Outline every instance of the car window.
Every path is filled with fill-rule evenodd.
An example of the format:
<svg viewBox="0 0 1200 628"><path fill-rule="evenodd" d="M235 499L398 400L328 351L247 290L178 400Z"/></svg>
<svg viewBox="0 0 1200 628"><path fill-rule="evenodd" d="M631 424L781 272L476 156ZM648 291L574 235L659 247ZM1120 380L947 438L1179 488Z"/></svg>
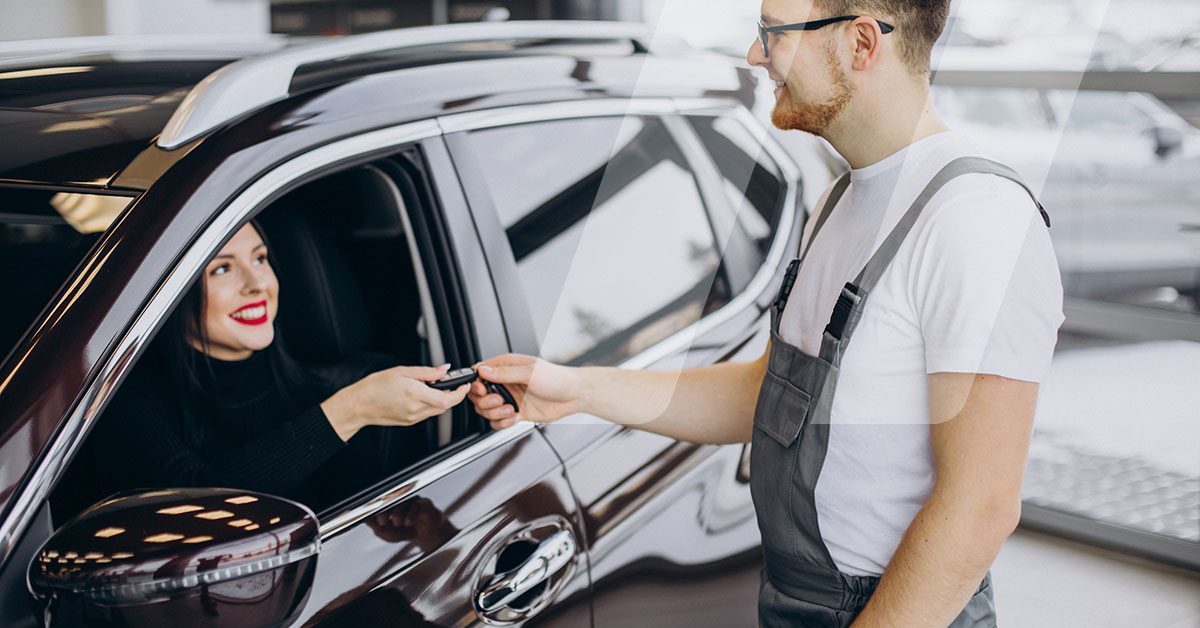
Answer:
<svg viewBox="0 0 1200 628"><path fill-rule="evenodd" d="M426 322L415 251L410 250L402 213L421 210L400 198L422 199L419 192L396 194L394 189L412 190L424 184L400 176L416 169L403 167L399 158L328 175L282 195L254 218L253 226L266 248L253 248L253 255L263 253L274 283L259 275L262 300L276 296L269 340L247 358L232 359L196 351L190 330L195 316L203 316L210 342L240 345L260 341L214 321L205 303L250 307L236 277L246 270L205 271L198 279L232 276L216 294L191 286L119 386L52 495L52 512L59 523L101 498L121 490L183 486L223 486L263 491L304 503L317 512L324 511L421 462L444 446L438 439L441 423L467 426L466 405L410 426L367 426L357 431L343 446L319 404L371 374L397 366L428 366L436 359L460 361L460 357L431 353L431 337L444 329L441 312ZM452 438L472 436L466 428Z"/></svg>
<svg viewBox="0 0 1200 628"><path fill-rule="evenodd" d="M745 231L756 243L761 253L765 255L771 245L780 220L786 189L779 167L766 153L761 144L742 123L730 117L695 116L688 118L711 155L722 177L722 187L730 203L736 208L739 221Z"/></svg>
<svg viewBox="0 0 1200 628"><path fill-rule="evenodd" d="M131 198L26 189L2 189L0 193L0 287L6 298L0 317L0 359L8 354L80 261L115 217L130 202Z"/></svg>
<svg viewBox="0 0 1200 628"><path fill-rule="evenodd" d="M728 288L720 271L720 257L708 215L692 172L682 153L660 119L631 117L578 119L512 126L473 132L471 138L483 164L483 174L508 237L529 304L543 358L569 364L617 364L683 328L729 301Z"/></svg>

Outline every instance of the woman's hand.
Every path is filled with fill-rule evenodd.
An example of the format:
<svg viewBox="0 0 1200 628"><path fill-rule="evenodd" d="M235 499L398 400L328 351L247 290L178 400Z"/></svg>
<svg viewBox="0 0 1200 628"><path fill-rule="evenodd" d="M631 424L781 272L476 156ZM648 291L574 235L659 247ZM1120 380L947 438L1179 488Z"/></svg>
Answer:
<svg viewBox="0 0 1200 628"><path fill-rule="evenodd" d="M551 422L571 413L578 412L581 387L577 369L558 365L534 357L507 353L490 359L476 366L481 379L504 385L509 390L520 409L519 415L499 394L488 393L482 382L477 380L470 385L470 398L479 414L490 422L494 429L508 428L522 419L545 423Z"/></svg>
<svg viewBox="0 0 1200 628"><path fill-rule="evenodd" d="M437 380L447 372L448 364L440 367L395 367L373 373L340 390L320 405L340 436L346 442L361 428L369 425L392 426L409 426L443 413L463 401L470 387L465 384L452 391L440 391L427 386L425 382Z"/></svg>

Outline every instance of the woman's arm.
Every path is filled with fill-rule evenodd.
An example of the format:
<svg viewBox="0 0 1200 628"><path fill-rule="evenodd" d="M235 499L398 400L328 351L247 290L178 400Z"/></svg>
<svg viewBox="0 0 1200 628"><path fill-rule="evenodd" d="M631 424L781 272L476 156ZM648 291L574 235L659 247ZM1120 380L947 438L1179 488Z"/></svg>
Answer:
<svg viewBox="0 0 1200 628"><path fill-rule="evenodd" d="M108 463L117 481L122 488L177 486L228 486L282 495L290 494L361 429L368 425L394 426L413 425L453 407L465 397L467 386L451 392L436 391L414 378L437 379L445 369L418 367L397 367L370 374L242 446L208 456L196 451L181 434L183 419L160 387L131 381L131 390L123 390L97 427L98 455Z"/></svg>

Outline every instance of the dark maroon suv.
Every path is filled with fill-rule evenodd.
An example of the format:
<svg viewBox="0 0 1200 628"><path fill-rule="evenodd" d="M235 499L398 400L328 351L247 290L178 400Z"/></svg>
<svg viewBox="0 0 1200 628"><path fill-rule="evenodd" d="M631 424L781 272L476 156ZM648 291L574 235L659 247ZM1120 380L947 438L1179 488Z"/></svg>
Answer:
<svg viewBox="0 0 1200 628"><path fill-rule="evenodd" d="M296 357L312 368L349 361L465 365L512 350L563 363L659 368L757 357L766 343L765 315L784 255L794 245L800 211L800 172L748 113L756 83L747 69L678 46L651 47L649 34L624 24L541 22L430 27L328 40L162 45L99 39L0 46L0 356L0 624L233 626L306 624L393 625L733 626L754 624L760 549L741 448L691 445L582 416L494 432L465 404L373 446L374 474L353 485L313 486L325 498L304 504L236 487L114 486L104 480L114 454L88 439L95 425L123 419L105 409L210 258L252 217L270 238L282 288L280 330Z"/></svg>

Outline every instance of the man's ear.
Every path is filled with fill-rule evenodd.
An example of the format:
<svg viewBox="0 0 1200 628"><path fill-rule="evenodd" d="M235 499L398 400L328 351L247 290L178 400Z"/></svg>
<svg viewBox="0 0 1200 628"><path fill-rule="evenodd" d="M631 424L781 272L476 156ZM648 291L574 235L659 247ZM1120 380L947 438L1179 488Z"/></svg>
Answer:
<svg viewBox="0 0 1200 628"><path fill-rule="evenodd" d="M884 37L877 20L863 16L852 21L848 27L848 31L853 40L853 54L851 62L851 68L856 71L864 71L870 69L878 62L884 41Z"/></svg>

